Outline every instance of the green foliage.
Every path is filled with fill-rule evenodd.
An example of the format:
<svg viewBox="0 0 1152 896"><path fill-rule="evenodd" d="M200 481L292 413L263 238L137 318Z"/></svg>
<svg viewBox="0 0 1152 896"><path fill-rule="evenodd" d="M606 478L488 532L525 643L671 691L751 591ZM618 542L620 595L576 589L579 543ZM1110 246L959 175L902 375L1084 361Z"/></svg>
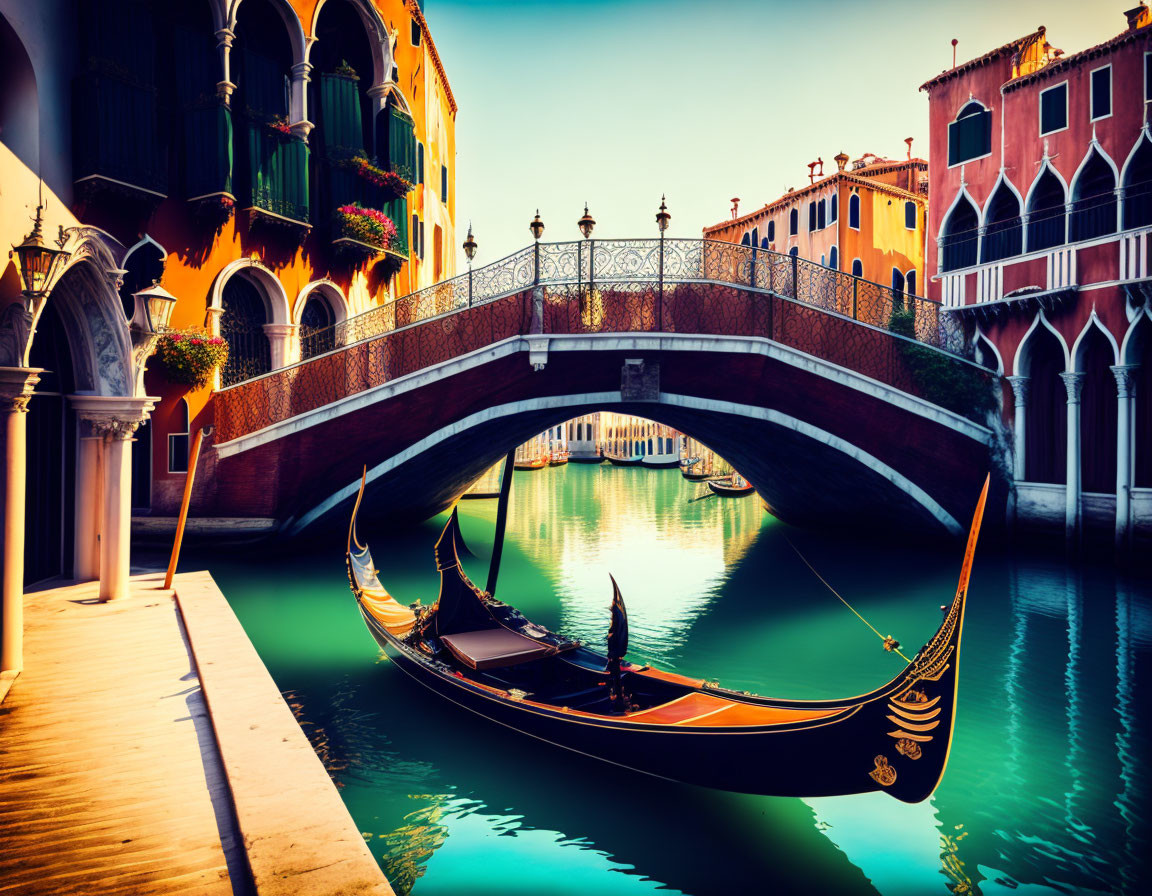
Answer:
<svg viewBox="0 0 1152 896"><path fill-rule="evenodd" d="M890 315L888 329L895 334L907 337L907 340L899 340L899 346L912 377L925 399L978 422L983 422L987 413L997 408L992 373L950 357L943 353L916 342L914 307L905 309L902 304L895 307Z"/></svg>
<svg viewBox="0 0 1152 896"><path fill-rule="evenodd" d="M205 386L211 381L214 371L226 362L228 355L228 345L224 339L195 330L169 331L161 336L157 343L154 356L164 369L168 379L172 382L198 388Z"/></svg>

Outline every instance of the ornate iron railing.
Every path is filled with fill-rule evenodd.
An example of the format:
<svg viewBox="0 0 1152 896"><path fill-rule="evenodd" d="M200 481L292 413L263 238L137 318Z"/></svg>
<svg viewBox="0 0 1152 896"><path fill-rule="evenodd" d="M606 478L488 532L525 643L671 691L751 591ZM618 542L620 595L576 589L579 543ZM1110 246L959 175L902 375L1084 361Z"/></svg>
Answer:
<svg viewBox="0 0 1152 896"><path fill-rule="evenodd" d="M222 442L404 375L519 334L653 332L756 336L773 339L911 391L917 391L898 355L899 344L922 344L962 359L968 347L960 317L944 312L940 303L898 291L793 256L729 243L697 239L640 239L542 243L308 335L303 350L308 360L217 392L216 423ZM896 323L900 336L889 332Z"/></svg>

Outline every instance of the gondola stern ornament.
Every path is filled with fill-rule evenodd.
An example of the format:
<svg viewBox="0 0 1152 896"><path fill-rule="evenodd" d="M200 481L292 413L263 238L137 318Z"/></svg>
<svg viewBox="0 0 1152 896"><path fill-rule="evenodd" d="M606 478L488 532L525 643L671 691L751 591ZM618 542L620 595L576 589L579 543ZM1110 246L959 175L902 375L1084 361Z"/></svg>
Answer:
<svg viewBox="0 0 1152 896"><path fill-rule="evenodd" d="M462 540L459 531L459 523L457 507L454 506L450 515L434 548L437 569L441 572L459 565L458 545Z"/></svg>

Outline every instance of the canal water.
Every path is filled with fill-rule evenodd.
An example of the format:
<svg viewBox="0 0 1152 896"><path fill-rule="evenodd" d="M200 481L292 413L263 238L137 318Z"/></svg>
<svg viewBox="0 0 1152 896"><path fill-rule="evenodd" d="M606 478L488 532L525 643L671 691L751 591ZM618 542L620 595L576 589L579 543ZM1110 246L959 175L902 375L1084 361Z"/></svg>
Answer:
<svg viewBox="0 0 1152 896"><path fill-rule="evenodd" d="M398 892L429 896L777 892L914 894L1147 892L1149 713L1138 698L1152 685L1152 588L1091 565L1072 566L1051 557L1012 557L988 537L978 551L965 627L956 731L945 780L928 802L907 806L881 793L840 798L790 799L738 795L662 781L599 763L489 724L424 692L381 657L354 607L338 541L230 554L187 552L182 568L210 568L335 781L355 821ZM764 513L757 498L720 499L671 471L572 465L516 474L498 596L548 627L597 645L605 639L613 573L628 604L632 659L758 693L829 698L860 693L890 679L902 663L812 575L797 550L879 630L915 650L932 634L955 587L962 551L825 536L790 529ZM434 601L438 589L432 551L443 517L396 535L364 531L387 587L401 602ZM476 581L485 581L496 502L462 501L463 533L474 555L464 563Z"/></svg>

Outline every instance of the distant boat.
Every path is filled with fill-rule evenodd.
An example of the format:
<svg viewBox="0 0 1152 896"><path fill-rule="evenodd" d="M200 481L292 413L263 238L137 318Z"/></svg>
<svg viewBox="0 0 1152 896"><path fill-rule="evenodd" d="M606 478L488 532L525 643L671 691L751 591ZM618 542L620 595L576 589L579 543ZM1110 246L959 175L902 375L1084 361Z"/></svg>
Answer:
<svg viewBox="0 0 1152 896"><path fill-rule="evenodd" d="M514 469L520 471L530 471L543 469L546 465L545 459L542 457L529 458L531 459L516 460L514 464Z"/></svg>
<svg viewBox="0 0 1152 896"><path fill-rule="evenodd" d="M638 454L627 457L616 456L609 454L605 456L609 463L615 466L640 466L643 456Z"/></svg>
<svg viewBox="0 0 1152 896"><path fill-rule="evenodd" d="M675 468L679 466L679 460L678 453L665 453L661 454L644 455L641 460L641 466L652 468Z"/></svg>
<svg viewBox="0 0 1152 896"><path fill-rule="evenodd" d="M586 455L568 454L568 462L574 464L578 464L599 465L603 463L605 458L601 455Z"/></svg>
<svg viewBox="0 0 1152 896"><path fill-rule="evenodd" d="M705 481L713 478L714 474L704 469L693 469L690 467L681 467L680 473L686 480L693 481Z"/></svg>
<svg viewBox="0 0 1152 896"><path fill-rule="evenodd" d="M755 488L736 473L731 476L720 479L710 479L707 483L712 492L721 497L743 497L754 494Z"/></svg>
<svg viewBox="0 0 1152 896"><path fill-rule="evenodd" d="M567 464L569 461L569 457L566 452L558 451L551 454L548 461L549 466L561 466Z"/></svg>

